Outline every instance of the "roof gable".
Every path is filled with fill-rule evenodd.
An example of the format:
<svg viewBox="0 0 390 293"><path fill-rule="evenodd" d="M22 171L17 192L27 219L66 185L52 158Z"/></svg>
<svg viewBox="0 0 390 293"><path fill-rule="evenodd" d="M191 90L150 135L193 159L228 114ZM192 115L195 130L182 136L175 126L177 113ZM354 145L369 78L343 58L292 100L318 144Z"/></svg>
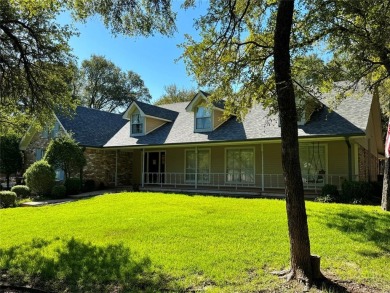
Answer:
<svg viewBox="0 0 390 293"><path fill-rule="evenodd" d="M127 121L123 119L121 115L84 107L78 105L72 117L67 116L60 113L56 113L57 118L67 133L73 133L73 137L81 146L96 147L101 147L107 143L126 123Z"/></svg>
<svg viewBox="0 0 390 293"><path fill-rule="evenodd" d="M186 111L190 112L194 112L196 107L203 101L206 101L208 96L210 96L210 94L200 90L199 91L189 103L186 108ZM216 109L221 110L223 111L225 107L225 102L222 100L216 102L212 102L213 108Z"/></svg>
<svg viewBox="0 0 390 293"><path fill-rule="evenodd" d="M157 106L145 103L138 101L133 101L132 103L127 110L123 115L124 120L125 119L130 119L130 114L136 109L138 109L142 115L142 116L149 117L170 122L174 121L176 118L178 114L177 112L173 111Z"/></svg>

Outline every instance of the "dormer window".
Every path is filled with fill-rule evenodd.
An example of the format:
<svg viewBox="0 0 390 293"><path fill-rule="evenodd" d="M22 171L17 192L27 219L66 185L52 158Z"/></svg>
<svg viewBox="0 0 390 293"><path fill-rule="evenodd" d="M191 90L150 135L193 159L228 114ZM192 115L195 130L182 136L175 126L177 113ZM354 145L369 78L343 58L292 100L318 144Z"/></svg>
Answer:
<svg viewBox="0 0 390 293"><path fill-rule="evenodd" d="M141 113L134 113L133 115L132 113L131 124L132 128L131 129L131 134L143 134L143 117L139 114Z"/></svg>
<svg viewBox="0 0 390 293"><path fill-rule="evenodd" d="M199 131L208 131L212 130L211 115L211 109L204 107L198 107L196 113L196 130Z"/></svg>

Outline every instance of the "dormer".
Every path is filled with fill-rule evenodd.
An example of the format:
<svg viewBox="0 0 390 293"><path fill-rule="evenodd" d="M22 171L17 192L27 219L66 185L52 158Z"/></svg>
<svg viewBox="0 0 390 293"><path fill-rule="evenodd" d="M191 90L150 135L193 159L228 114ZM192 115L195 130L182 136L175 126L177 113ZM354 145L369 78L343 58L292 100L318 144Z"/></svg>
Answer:
<svg viewBox="0 0 390 293"><path fill-rule="evenodd" d="M202 91L199 91L191 101L186 108L187 112L194 112L194 132L211 132L217 128L227 120L223 118L224 107L224 101L217 102L213 102L211 105L207 103L207 98L209 94Z"/></svg>
<svg viewBox="0 0 390 293"><path fill-rule="evenodd" d="M301 126L306 124L310 119L313 113L318 110L322 108L322 103L320 102L316 99L312 97L311 98L307 98L303 100L301 98L300 100L296 99L296 103L298 119L298 126Z"/></svg>
<svg viewBox="0 0 390 293"><path fill-rule="evenodd" d="M176 119L178 113L164 108L152 105L137 101L134 101L123 115L124 119L130 120L130 136L134 137L146 135L167 123L172 122Z"/></svg>

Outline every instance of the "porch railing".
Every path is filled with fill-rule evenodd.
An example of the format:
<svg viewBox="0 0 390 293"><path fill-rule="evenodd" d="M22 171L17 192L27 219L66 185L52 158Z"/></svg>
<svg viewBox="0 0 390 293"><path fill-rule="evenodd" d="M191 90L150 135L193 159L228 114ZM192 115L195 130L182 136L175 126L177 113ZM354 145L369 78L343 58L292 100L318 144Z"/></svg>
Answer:
<svg viewBox="0 0 390 293"><path fill-rule="evenodd" d="M228 187L237 189L242 188L278 189L284 189L284 183L283 174L243 174L240 176L234 175L227 173L184 173L168 172L162 173L146 172L143 176L145 185L153 185L162 187L167 186L175 187L185 186L189 188L194 188L207 187L220 189ZM340 190L342 183L349 177L345 174L326 174L314 177L312 176L303 176L303 181L304 189L309 190L320 190L324 184L329 184L336 185Z"/></svg>

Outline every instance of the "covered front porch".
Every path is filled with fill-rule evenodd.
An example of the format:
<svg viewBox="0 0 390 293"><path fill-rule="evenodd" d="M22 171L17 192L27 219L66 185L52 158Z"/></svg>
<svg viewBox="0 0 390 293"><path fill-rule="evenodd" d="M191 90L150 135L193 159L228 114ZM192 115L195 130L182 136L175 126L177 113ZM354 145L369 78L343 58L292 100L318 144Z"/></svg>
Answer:
<svg viewBox="0 0 390 293"><path fill-rule="evenodd" d="M240 178L245 178L248 180L236 181L232 181L233 174L225 173L191 173L169 172L143 172L143 181L141 187L147 190L167 190L189 192L194 193L207 191L212 194L240 194L257 196L282 194L284 196L284 180L282 174L256 174L252 176L248 174L241 174ZM303 176L303 184L306 195L318 195L325 184L329 184L336 185L340 190L343 181L347 178L347 174L320 174L315 177L311 176ZM248 176L252 177L249 180Z"/></svg>

